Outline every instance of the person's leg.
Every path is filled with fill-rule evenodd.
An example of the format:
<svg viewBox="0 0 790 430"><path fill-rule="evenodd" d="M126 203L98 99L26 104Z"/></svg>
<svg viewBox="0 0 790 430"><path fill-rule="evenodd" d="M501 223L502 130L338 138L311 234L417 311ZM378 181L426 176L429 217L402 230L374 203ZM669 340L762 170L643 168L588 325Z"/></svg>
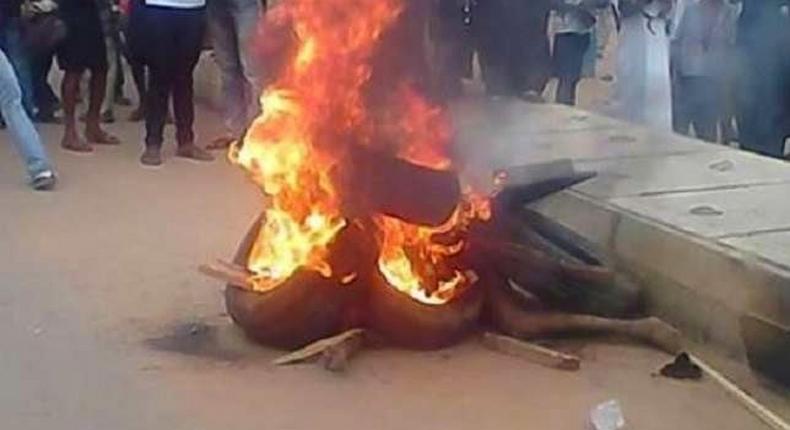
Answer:
<svg viewBox="0 0 790 430"><path fill-rule="evenodd" d="M141 164L155 166L161 164L161 149L163 142L163 135L174 78L174 65L176 46L175 39L180 30L173 27L173 11L161 8L141 6L140 13L144 14L144 18L140 22L141 27L139 31L150 36L150 40L157 40L158 44L151 46L146 55L146 68L148 73L147 88L145 103L145 118L146 132L145 145L146 149L141 158Z"/></svg>
<svg viewBox="0 0 790 430"><path fill-rule="evenodd" d="M124 64L124 57L122 51L121 42L117 42L118 44L116 59L116 78L113 98L115 103L115 104L123 106L131 106L132 102L125 94L126 74Z"/></svg>
<svg viewBox="0 0 790 430"><path fill-rule="evenodd" d="M64 73L61 86L61 95L63 106L63 114L64 132L62 140L62 148L77 152L90 152L93 150L91 146L80 138L77 130L76 115L76 107L78 103L78 96L80 81L84 72L75 69L66 69Z"/></svg>
<svg viewBox="0 0 790 430"><path fill-rule="evenodd" d="M148 90L147 74L145 65L141 61L132 59L132 57L128 57L129 64L133 80L138 96L138 106L130 115L129 119L134 122L141 121L145 119L145 109Z"/></svg>
<svg viewBox="0 0 790 430"><path fill-rule="evenodd" d="M145 140L146 154L159 156L163 142L164 130L173 80L173 73L171 68L166 65L155 64L151 66L149 70L150 73L148 82L149 86L146 96L145 111L145 118L146 136ZM161 163L161 158L159 162L153 163L148 163L143 160L143 164L157 164Z"/></svg>
<svg viewBox="0 0 790 430"><path fill-rule="evenodd" d="M5 54L0 49L0 110L5 120L11 136L11 140L24 160L32 182L44 176L49 171L50 185L54 185L54 176L52 172L52 168L39 136L30 119L24 110L21 101L22 94L13 68ZM40 186L33 182L36 187Z"/></svg>
<svg viewBox="0 0 790 430"><path fill-rule="evenodd" d="M255 55L253 44L257 30L258 24L262 16L263 12L260 0L233 0L237 5L234 15L239 59L244 80L244 86L246 105L246 116L243 122L239 124L240 128L234 131L240 137L252 121L261 113L260 98L263 88L262 75L259 58Z"/></svg>
<svg viewBox="0 0 790 430"><path fill-rule="evenodd" d="M114 107L116 87L118 79L118 50L113 38L108 35L105 39L107 64L108 66L105 76L104 94L102 98L102 103L100 107L100 113L101 119L105 122L114 122Z"/></svg>
<svg viewBox="0 0 790 430"><path fill-rule="evenodd" d="M86 138L89 142L97 144L115 145L120 143L118 139L104 131L101 126L101 113L102 106L107 90L107 70L100 67L90 71L89 90L89 103L85 122L86 126L85 133Z"/></svg>
<svg viewBox="0 0 790 430"><path fill-rule="evenodd" d="M694 126L698 138L710 142L714 143L718 141L718 125L721 109L721 89L714 80L714 78L702 77L697 79L697 95L699 102L698 107L698 111Z"/></svg>
<svg viewBox="0 0 790 430"><path fill-rule="evenodd" d="M477 43L483 80L486 87L486 91L489 96L501 96L505 94L505 69L504 65L506 53L504 49L507 37L506 32L502 30L500 22L503 18L503 2L499 0L482 2L478 6L478 14L475 22Z"/></svg>
<svg viewBox="0 0 790 430"><path fill-rule="evenodd" d="M56 107L58 100L48 82L48 78L52 63L54 52L50 52L40 53L34 56L31 66L34 100L37 110L36 120L42 122L56 122L55 114Z"/></svg>
<svg viewBox="0 0 790 430"><path fill-rule="evenodd" d="M148 86L146 69L144 56L145 48L148 44L146 34L145 13L146 7L135 0L129 0L133 2L129 17L123 30L125 43L123 45L123 53L129 65L133 81L138 97L138 106L130 115L129 120L135 122L144 120L145 116L145 108L147 101L147 90Z"/></svg>
<svg viewBox="0 0 790 430"><path fill-rule="evenodd" d="M575 105L576 101L576 89L581 76L584 55L590 44L590 34L566 33L562 33L555 36L555 61L556 73L559 80L556 95L556 102L568 105Z"/></svg>
<svg viewBox="0 0 790 430"><path fill-rule="evenodd" d="M15 70L22 93L22 104L27 112L31 117L35 115L35 107L32 76L30 62L29 53L22 40L22 34L21 19L17 18L12 18L6 23L5 34L5 51L8 59Z"/></svg>
<svg viewBox="0 0 790 430"><path fill-rule="evenodd" d="M674 132L688 136L691 134L692 112L693 88L688 78L677 75L673 77L672 88L672 104L673 112L672 119Z"/></svg>
<svg viewBox="0 0 790 430"><path fill-rule="evenodd" d="M194 124L194 114L193 73L200 56L205 29L203 10L190 10L179 13L179 36L173 58L174 63L173 86L173 104L178 148L177 156L203 161L213 161L213 156L195 145Z"/></svg>
<svg viewBox="0 0 790 430"><path fill-rule="evenodd" d="M210 32L214 56L221 76L221 85L223 104L223 117L225 129L225 135L217 138L212 143L212 147L223 148L228 144L239 137L241 131L246 126L247 116L247 102L245 87L245 78L242 68L238 29L236 22L235 0L215 0L208 3L207 9L208 27Z"/></svg>
<svg viewBox="0 0 790 430"><path fill-rule="evenodd" d="M749 46L742 50L742 66L738 96L738 106L739 144L742 149L773 157L781 158L784 154L784 142L772 135L772 131L776 126L778 115L777 91L775 79L774 61L771 57L762 53L758 47Z"/></svg>

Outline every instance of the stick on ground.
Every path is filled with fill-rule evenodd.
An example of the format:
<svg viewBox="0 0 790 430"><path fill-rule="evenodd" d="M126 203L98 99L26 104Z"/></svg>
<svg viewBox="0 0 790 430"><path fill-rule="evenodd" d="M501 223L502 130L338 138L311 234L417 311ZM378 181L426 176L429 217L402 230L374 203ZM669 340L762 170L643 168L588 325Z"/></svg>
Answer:
<svg viewBox="0 0 790 430"><path fill-rule="evenodd" d="M335 336L319 340L308 345L303 348L276 359L273 363L276 365L286 365L298 363L313 359L325 354L330 355L341 355L350 351L344 351L338 346L350 342L355 339L361 342L365 333L364 329L356 328L347 331ZM327 352L335 347L336 351ZM346 359L350 357L351 354L347 354Z"/></svg>
<svg viewBox="0 0 790 430"><path fill-rule="evenodd" d="M692 356L692 361L702 368L703 372L713 379L719 386L739 403L773 430L790 430L790 425L780 417L764 406L711 366L696 356Z"/></svg>
<svg viewBox="0 0 790 430"><path fill-rule="evenodd" d="M353 356L363 347L364 341L364 337L361 335L350 336L345 338L338 343L331 345L322 352L322 361L325 369L334 372L342 372L346 370Z"/></svg>
<svg viewBox="0 0 790 430"><path fill-rule="evenodd" d="M552 350L536 344L523 341L512 337L491 333L485 333L482 339L483 345L490 349L510 355L522 358L533 363L557 369L575 371L580 369L580 358L576 356L571 355Z"/></svg>
<svg viewBox="0 0 790 430"><path fill-rule="evenodd" d="M198 267L199 272L214 279L228 283L246 289L252 289L252 284L250 280L251 274L244 268L219 260L213 263L203 264Z"/></svg>

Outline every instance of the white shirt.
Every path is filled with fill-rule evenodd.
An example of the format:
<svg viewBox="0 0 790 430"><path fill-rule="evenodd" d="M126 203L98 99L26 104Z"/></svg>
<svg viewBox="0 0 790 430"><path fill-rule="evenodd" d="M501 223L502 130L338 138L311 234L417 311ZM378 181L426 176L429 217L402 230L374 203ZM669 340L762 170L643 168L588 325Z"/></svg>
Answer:
<svg viewBox="0 0 790 430"><path fill-rule="evenodd" d="M206 3L206 0L145 0L145 4L149 6L154 6L174 8L181 9L195 9L205 7Z"/></svg>

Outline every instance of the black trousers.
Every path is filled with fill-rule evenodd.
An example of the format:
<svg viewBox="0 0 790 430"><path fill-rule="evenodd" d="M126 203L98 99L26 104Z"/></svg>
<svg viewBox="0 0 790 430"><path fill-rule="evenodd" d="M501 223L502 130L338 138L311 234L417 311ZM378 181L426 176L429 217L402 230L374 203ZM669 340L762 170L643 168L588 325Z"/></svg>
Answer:
<svg viewBox="0 0 790 430"><path fill-rule="evenodd" d="M592 36L588 33L559 33L555 35L553 59L555 75L558 79L558 84L556 92L556 102L569 105L576 105L576 94L577 86L581 78L584 56L590 45Z"/></svg>
<svg viewBox="0 0 790 430"><path fill-rule="evenodd" d="M486 90L489 95L500 96L518 95L526 89L525 85L527 65L527 48L537 42L533 40L526 40L526 32L524 27L527 19L523 6L528 2L523 2L508 0L488 0L483 2L478 2L473 19L473 30L477 43Z"/></svg>
<svg viewBox="0 0 790 430"><path fill-rule="evenodd" d="M146 147L161 148L169 101L172 95L176 132L176 139L179 146L194 144L194 130L193 71L198 61L202 47L205 30L205 9L183 9L147 6L143 6L142 14L130 24L141 26L134 33L138 39L134 42L144 51L143 59L149 70L149 74L146 107Z"/></svg>
<svg viewBox="0 0 790 430"><path fill-rule="evenodd" d="M716 142L718 138L718 125L720 120L724 115L724 86L717 80L711 77L691 76L676 76L673 91L674 104L673 121L673 128L675 132L686 135L691 135L691 127L693 127L696 137L709 142Z"/></svg>
<svg viewBox="0 0 790 430"><path fill-rule="evenodd" d="M42 117L53 116L59 101L56 94L49 83L48 79L50 71L52 67L54 58L54 50L49 50L51 51L38 53L32 57L31 68L34 101L38 110L38 115Z"/></svg>

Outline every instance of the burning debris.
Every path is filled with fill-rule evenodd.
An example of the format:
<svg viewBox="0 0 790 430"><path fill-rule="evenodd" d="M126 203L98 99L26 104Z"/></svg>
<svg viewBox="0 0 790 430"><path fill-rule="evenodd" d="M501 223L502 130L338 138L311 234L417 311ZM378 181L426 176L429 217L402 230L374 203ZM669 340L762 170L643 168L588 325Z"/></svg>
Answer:
<svg viewBox="0 0 790 430"><path fill-rule="evenodd" d="M573 332L613 332L637 338L673 352L677 349L677 332L657 320L611 320L589 315L585 305L597 293L604 309L607 316L625 316L638 300L638 294L622 286L596 256L584 255L533 229L527 245L511 240L523 232L524 224L518 217L525 203L590 177L568 173L543 181L518 184L506 178L504 191L494 197L463 188L449 152L452 140L451 126L443 110L422 97L418 78L405 73L383 86L376 79L375 58L384 57L382 40L416 15L409 9L424 3L401 0L286 0L267 15L269 34L269 54L278 60L277 77L262 95L263 114L253 123L242 146L231 149L231 159L246 170L270 203L243 241L232 263L205 268L205 272L229 281L226 291L227 308L236 323L252 338L267 345L293 349L320 342L294 354L296 360L324 354L328 368L341 368L370 332L390 343L411 348L438 348L455 343L483 324L520 339ZM522 349L499 339L511 351Z"/></svg>

